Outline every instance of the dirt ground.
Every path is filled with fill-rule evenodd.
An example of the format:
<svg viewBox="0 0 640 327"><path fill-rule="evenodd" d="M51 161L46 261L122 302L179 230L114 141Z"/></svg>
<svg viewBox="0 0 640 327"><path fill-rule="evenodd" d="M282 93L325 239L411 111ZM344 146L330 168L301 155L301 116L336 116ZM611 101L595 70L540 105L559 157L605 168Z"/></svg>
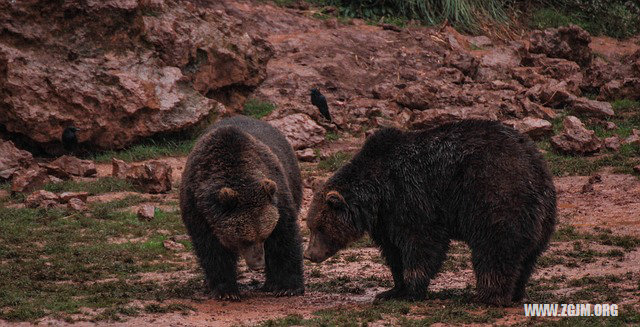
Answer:
<svg viewBox="0 0 640 327"><path fill-rule="evenodd" d="M343 250L334 258L320 264L305 262L305 273L307 290L304 296L276 298L257 291L257 285L264 280L260 274L248 270L244 263L240 263L239 281L243 286L243 302L229 302L213 300L202 293L197 301L189 299L172 301L190 306L194 310L187 313L147 314L130 318L123 322L75 322L75 326L111 325L118 326L147 325L180 326L225 326L258 324L267 320L293 315L311 318L317 310L340 307L350 310L370 305L376 293L382 291L392 284L389 270L382 262L377 249L367 244L360 247ZM576 176L556 178L555 182L558 193L559 227L574 226L577 232L590 232L610 229L613 235L640 235L640 181L636 176L613 174L605 171L599 174L602 182L594 183L592 191L584 192L582 187L588 183L589 176ZM632 290L640 281L640 248L636 248L618 257L611 258L603 257L585 263L580 261L576 268L558 264L538 268L531 280L578 279L586 276L593 277L612 275L624 276L631 273L631 279L621 282ZM475 282L467 247L458 243L452 251L462 259L455 261L456 269L444 269L432 282L430 288L431 292L474 288ZM505 309L503 317L492 323L509 325L527 321L520 306ZM560 240L554 241L545 256L558 256L565 260L563 253L571 251L572 243ZM303 179L307 182L327 178L330 174L311 169L314 163L302 163ZM178 182L186 157L161 159L171 164L174 170L174 183ZM305 187L303 208L300 217L304 235L308 235L304 219L313 192L310 187ZM627 293L616 303L638 305L640 294L637 289ZM109 201L123 197L127 192L118 192L92 197L89 201ZM185 274L155 274L149 274L146 278L157 280L193 277ZM150 201L156 204L175 200L175 194L149 197ZM597 251L606 251L613 248L588 239L586 246ZM552 291L558 295L570 295L575 288L559 286ZM345 285L323 286L326 282L346 277L348 281ZM111 165L101 164L98 169L100 175L107 176ZM40 324L67 325L59 320L43 319ZM356 140L344 143L336 148L350 148ZM384 319L372 325L391 323ZM185 254L195 262L193 254Z"/></svg>

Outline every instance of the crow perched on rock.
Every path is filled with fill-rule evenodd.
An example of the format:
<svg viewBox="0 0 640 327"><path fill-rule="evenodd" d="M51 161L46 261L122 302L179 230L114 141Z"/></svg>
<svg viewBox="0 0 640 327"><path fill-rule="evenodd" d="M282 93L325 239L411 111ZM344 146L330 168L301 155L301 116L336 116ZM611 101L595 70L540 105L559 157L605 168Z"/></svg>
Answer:
<svg viewBox="0 0 640 327"><path fill-rule="evenodd" d="M78 141L76 133L79 129L74 126L70 126L65 128L62 134L61 140L64 148L67 151L73 151L77 148Z"/></svg>
<svg viewBox="0 0 640 327"><path fill-rule="evenodd" d="M325 96L321 94L319 90L315 88L314 88L312 89L311 90L311 103L318 108L320 112L328 121L332 122L332 121L331 114L330 116L328 105Z"/></svg>

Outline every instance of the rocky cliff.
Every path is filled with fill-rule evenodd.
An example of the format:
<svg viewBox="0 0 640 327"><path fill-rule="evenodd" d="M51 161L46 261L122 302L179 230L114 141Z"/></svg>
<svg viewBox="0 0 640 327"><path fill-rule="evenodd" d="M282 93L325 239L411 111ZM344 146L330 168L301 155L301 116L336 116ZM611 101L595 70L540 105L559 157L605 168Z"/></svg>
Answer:
<svg viewBox="0 0 640 327"><path fill-rule="evenodd" d="M157 0L112 0L108 1L76 0L22 0L0 2L0 125L9 134L27 138L48 148L55 148L65 127L73 125L79 128L78 138L81 143L99 148L121 148L139 139L159 133L180 131L234 108L266 77L266 64L272 53L270 46L260 38L250 36L239 28L241 22L222 11L185 1Z"/></svg>

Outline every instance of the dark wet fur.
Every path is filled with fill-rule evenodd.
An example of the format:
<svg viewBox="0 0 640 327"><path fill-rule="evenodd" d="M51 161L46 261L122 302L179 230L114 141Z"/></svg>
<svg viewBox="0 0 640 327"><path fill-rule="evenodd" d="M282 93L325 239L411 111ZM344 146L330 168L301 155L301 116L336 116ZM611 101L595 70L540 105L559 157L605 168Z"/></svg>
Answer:
<svg viewBox="0 0 640 327"><path fill-rule="evenodd" d="M202 136L189 156L182 179L180 199L183 220L191 237L196 254L205 273L208 284L215 297L223 299L236 300L240 299L236 277L237 254L223 246L212 230L208 221L214 217L224 217L224 209L216 200L214 193L224 186L233 187L237 190L247 186L254 169L258 170L278 185L275 200L279 215L279 219L275 228L265 242L266 282L263 289L279 295L295 295L304 293L302 252L297 217L301 204L302 192L300 173L296 158L292 148L282 134L267 123L247 117L240 116L223 120L216 124ZM256 146L248 134L269 148ZM243 210L239 207L233 210Z"/></svg>
<svg viewBox="0 0 640 327"><path fill-rule="evenodd" d="M530 139L514 130L496 122L468 120L449 124L425 131L405 132L394 129L384 129L369 137L360 152L331 178L320 192L315 195L308 218L309 226L323 226L326 235L333 235L332 244L339 244L342 248L352 238L367 232L381 249L387 263L391 269L395 285L392 290L379 294L378 299L398 298L424 299L430 281L440 270L451 240L465 241L472 249L472 261L477 280L477 297L482 302L495 305L508 305L522 300L525 293L525 287L538 257L547 247L556 224L556 196L553 181L545 162ZM336 190L345 198L348 208L332 218L317 213L328 208L323 196L331 190Z"/></svg>

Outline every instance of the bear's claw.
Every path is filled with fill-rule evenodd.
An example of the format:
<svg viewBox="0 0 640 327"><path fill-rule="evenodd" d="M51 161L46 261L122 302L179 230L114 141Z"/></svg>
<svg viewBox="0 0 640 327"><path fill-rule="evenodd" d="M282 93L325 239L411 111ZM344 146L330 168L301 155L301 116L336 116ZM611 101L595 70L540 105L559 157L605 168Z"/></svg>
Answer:
<svg viewBox="0 0 640 327"><path fill-rule="evenodd" d="M238 291L225 291L227 292L219 291L214 291L213 297L220 300L229 301L240 301L241 297Z"/></svg>

